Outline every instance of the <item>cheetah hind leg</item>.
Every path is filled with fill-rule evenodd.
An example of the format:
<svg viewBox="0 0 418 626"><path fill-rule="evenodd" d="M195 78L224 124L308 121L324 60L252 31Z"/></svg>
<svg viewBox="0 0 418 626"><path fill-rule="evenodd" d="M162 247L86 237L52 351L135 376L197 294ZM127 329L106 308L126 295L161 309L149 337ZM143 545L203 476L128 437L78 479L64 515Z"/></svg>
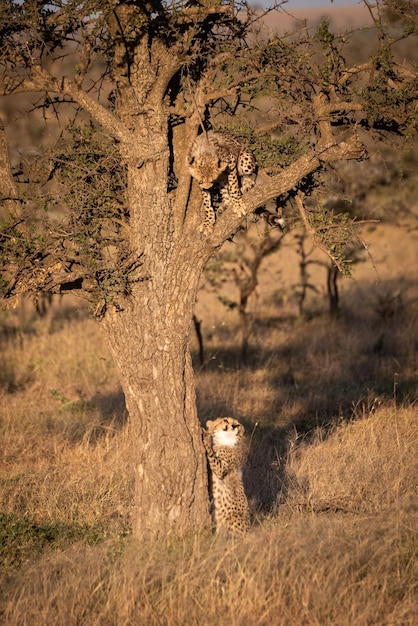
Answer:
<svg viewBox="0 0 418 626"><path fill-rule="evenodd" d="M247 215L245 210L243 200L242 202L241 196L251 189L255 184L253 180L250 176L242 176L241 180L240 195L235 201L233 206L233 210L239 215L243 217Z"/></svg>

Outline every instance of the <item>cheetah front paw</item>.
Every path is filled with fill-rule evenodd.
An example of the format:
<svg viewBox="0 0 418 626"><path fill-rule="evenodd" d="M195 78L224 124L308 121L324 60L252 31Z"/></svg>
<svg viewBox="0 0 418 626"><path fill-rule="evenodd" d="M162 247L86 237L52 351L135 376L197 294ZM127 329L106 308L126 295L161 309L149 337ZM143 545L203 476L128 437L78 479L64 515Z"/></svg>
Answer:
<svg viewBox="0 0 418 626"><path fill-rule="evenodd" d="M234 213L242 217L246 216L246 212L245 207L243 202L239 200L236 200L232 205L232 209Z"/></svg>
<svg viewBox="0 0 418 626"><path fill-rule="evenodd" d="M204 237L208 237L212 234L214 226L214 223L208 224L204 222L205 223L202 223L199 229L199 231Z"/></svg>

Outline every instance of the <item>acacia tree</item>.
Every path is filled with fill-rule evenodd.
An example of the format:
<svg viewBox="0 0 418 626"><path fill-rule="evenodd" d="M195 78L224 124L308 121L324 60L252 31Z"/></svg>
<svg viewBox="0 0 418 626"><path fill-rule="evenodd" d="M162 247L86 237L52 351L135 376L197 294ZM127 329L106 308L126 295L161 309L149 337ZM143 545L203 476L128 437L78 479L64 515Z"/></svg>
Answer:
<svg viewBox="0 0 418 626"><path fill-rule="evenodd" d="M0 129L0 179L2 203L2 294L7 299L23 293L77 291L89 299L117 366L131 422L135 448L136 497L133 530L138 535L184 534L208 523L206 463L196 410L194 380L188 343L199 280L207 260L242 224L242 217L226 207L210 233L201 232L203 211L201 194L186 168L187 151L201 129L228 128L246 139L257 155L264 177L241 199L247 216L272 198L284 198L301 184L306 192L318 182L326 165L340 160L366 157L361 133L411 133L417 81L412 71L395 64L379 10L374 12L378 34L375 58L361 66L347 67L341 54L346 41L333 35L325 21L313 37L305 29L282 38L263 34L261 15L238 3L215 0L144 1L106 0L3 0L0 14L2 95L35 94L32 101L67 119L71 105L84 113L83 123L72 126L43 173L37 162L11 172L7 129ZM270 104L263 119L255 121L254 104L267 97ZM325 222L316 235L330 233ZM37 214L46 207L50 211L40 220ZM29 175L36 186L28 187Z"/></svg>
<svg viewBox="0 0 418 626"><path fill-rule="evenodd" d="M256 293L261 265L268 257L279 249L285 235L280 225L284 222L281 218L263 208L262 212L270 223L265 224L261 227L250 227L237 233L232 249L221 251L212 258L211 262L206 265L205 276L212 288L217 292L220 302L230 310L237 308L239 317L241 334L241 360L242 364L247 364L249 342L254 322L254 315L249 309L250 298ZM222 294L222 286L228 281L233 282L237 289L237 296L236 300Z"/></svg>

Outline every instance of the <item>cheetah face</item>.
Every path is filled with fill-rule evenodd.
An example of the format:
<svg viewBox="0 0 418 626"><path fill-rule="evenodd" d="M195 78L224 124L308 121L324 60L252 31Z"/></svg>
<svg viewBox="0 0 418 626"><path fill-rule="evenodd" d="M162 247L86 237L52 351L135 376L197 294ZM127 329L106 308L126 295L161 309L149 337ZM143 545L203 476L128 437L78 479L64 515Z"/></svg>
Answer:
<svg viewBox="0 0 418 626"><path fill-rule="evenodd" d="M208 431L212 436L215 445L233 447L241 440L244 433L244 429L241 423L234 418L228 417L220 418L213 421L209 420L206 424Z"/></svg>
<svg viewBox="0 0 418 626"><path fill-rule="evenodd" d="M228 167L228 162L221 159L218 155L208 153L203 156L205 157L197 158L191 156L188 163L191 176L196 179L201 189L208 190L212 188L214 184L225 171Z"/></svg>

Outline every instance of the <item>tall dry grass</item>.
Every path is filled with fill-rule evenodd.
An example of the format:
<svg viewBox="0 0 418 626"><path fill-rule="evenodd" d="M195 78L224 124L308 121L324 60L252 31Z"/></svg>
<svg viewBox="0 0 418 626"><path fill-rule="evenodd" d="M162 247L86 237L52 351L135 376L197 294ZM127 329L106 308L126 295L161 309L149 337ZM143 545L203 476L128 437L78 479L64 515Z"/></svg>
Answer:
<svg viewBox="0 0 418 626"><path fill-rule="evenodd" d="M123 625L164 624L190 625L299 624L341 625L392 624L414 625L417 615L412 578L415 574L413 562L416 547L409 516L400 514L377 517L372 526L367 519L351 520L310 519L294 518L291 527L266 529L239 544L218 544L209 538L175 547L170 551L128 543L120 555L110 543L87 549L76 546L42 561L21 575L6 607L5 618L7 624L119 624Z"/></svg>
<svg viewBox="0 0 418 626"><path fill-rule="evenodd" d="M0 387L1 418L0 427L1 444L0 449L0 509L1 513L27 517L39 523L56 523L71 524L77 522L93 525L127 527L129 517L128 504L123 505L132 482L125 455L129 440L129 431L123 397L110 357L99 335L95 322L83 312L74 315L73 310L57 309L55 320L51 321L34 318L16 329L7 318L3 324Z"/></svg>
<svg viewBox="0 0 418 626"><path fill-rule="evenodd" d="M249 454L245 480L253 511L253 528L247 539L235 542L200 534L168 545L142 544L128 536L132 493L132 453L129 437L129 425L114 368L94 322L81 310L57 308L49 321L28 317L12 332L12 318L3 319L1 342L0 503L0 622L11 626L51 624L122 625L162 624L195 625L372 625L411 626L417 622L417 514L416 325L416 306L412 298L388 320L373 313L348 312L332 324L326 318L262 320L253 339L250 365L241 369L233 340L235 328L225 329L224 342L211 341L209 361L197 374L199 408L202 421L217 414L234 413L246 423Z"/></svg>
<svg viewBox="0 0 418 626"><path fill-rule="evenodd" d="M417 618L417 505L413 498L416 485L417 447L415 411L408 409L400 410L395 417L392 409L379 409L374 416L337 429L328 439L318 438L305 449L289 456L289 467L295 486L289 488L289 498L281 512L254 529L247 539L235 543L206 536L192 538L170 545L146 545L130 540L110 539L95 546L86 547L82 542L47 554L22 568L9 579L3 606L4 624L118 624L238 625L257 624L298 625L302 624L339 625L379 624L414 625ZM344 482L345 490L337 506L331 485L340 468L352 467ZM374 460L374 474L369 482L362 466L365 458ZM379 497L380 485L375 479L380 469L385 489L383 498ZM405 441L397 438L399 434L406 435Z"/></svg>
<svg viewBox="0 0 418 626"><path fill-rule="evenodd" d="M128 420L114 366L95 324L75 301L55 305L47 319L36 318L28 308L20 317L2 313L0 328L0 622L9 625L73 624L261 625L366 625L411 626L418 622L417 563L417 355L418 317L416 281L416 230L392 225L382 226L375 236L375 257L383 263L387 276L376 286L360 265L358 282L342 285L342 313L332 322L326 314L313 314L308 320L294 317L291 298L284 307L275 295L278 267L287 290L296 279L287 259L279 258L262 271L265 294L259 304L246 367L240 363L239 329L234 316L217 311L211 320L210 307L201 309L207 361L196 368L198 407L202 422L217 415L233 414L245 422L248 444L248 462L244 478L253 513L253 529L248 538L236 543L200 535L167 545L144 545L129 536L133 473ZM325 309L320 296L310 305L315 313Z"/></svg>
<svg viewBox="0 0 418 626"><path fill-rule="evenodd" d="M333 427L330 435L319 429L312 441L304 442L289 451L286 465L287 479L289 483L289 491L283 509L301 508L314 513L331 512L359 515L370 515L404 507L409 508L418 485L418 426L416 405L400 409L390 404L377 410L374 414L365 416L353 422L340 424ZM322 457L325 448L329 463L325 467Z"/></svg>

